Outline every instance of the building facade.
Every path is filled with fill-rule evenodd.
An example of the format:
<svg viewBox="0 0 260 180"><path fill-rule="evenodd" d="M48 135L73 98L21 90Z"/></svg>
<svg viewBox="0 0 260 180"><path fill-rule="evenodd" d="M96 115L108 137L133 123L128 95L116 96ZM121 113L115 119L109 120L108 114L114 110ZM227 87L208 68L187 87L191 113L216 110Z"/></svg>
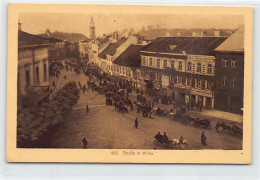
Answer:
<svg viewBox="0 0 260 180"><path fill-rule="evenodd" d="M245 29L241 28L227 39L225 42L215 49L216 63L216 95L215 108L220 110L229 112L234 113L242 114L243 103L244 85L244 30Z"/></svg>
<svg viewBox="0 0 260 180"><path fill-rule="evenodd" d="M170 101L182 105L186 105L188 104L192 106L199 105L209 108L214 108L214 86L215 64L215 58L211 53L217 46L223 42L226 38L221 37L166 37L164 38L158 38L148 45L141 53L142 62L141 65L142 75L147 83L147 87L153 88L151 89L147 88L148 93L157 91L162 100L166 103Z"/></svg>
<svg viewBox="0 0 260 180"><path fill-rule="evenodd" d="M38 36L33 35L19 30L18 35L18 82L18 95L25 95L27 90L34 90L38 92L43 95L44 92L48 92L49 86L49 66L48 53L48 49L50 42Z"/></svg>
<svg viewBox="0 0 260 180"><path fill-rule="evenodd" d="M140 73L138 77L138 72L140 72L140 66L141 62L140 55L140 50L145 46L141 45L137 45L131 44L128 48L119 55L113 62L113 76L114 76L118 77L119 83L121 83L122 84L124 88L133 89L139 88L142 81Z"/></svg>

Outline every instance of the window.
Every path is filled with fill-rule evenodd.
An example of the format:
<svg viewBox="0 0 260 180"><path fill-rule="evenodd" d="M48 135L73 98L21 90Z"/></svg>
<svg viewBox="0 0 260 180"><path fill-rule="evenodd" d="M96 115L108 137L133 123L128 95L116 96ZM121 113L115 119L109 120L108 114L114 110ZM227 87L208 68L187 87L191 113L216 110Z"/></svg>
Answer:
<svg viewBox="0 0 260 180"><path fill-rule="evenodd" d="M223 59L222 62L222 67L228 67L228 60L227 59Z"/></svg>
<svg viewBox="0 0 260 180"><path fill-rule="evenodd" d="M191 79L189 78L187 78L187 85L190 86L191 84Z"/></svg>
<svg viewBox="0 0 260 180"><path fill-rule="evenodd" d="M123 74L125 74L125 67L123 67Z"/></svg>
<svg viewBox="0 0 260 180"><path fill-rule="evenodd" d="M195 79L192 79L192 87L195 87Z"/></svg>
<svg viewBox="0 0 260 180"><path fill-rule="evenodd" d="M174 69L174 61L171 61L171 68Z"/></svg>
<svg viewBox="0 0 260 180"><path fill-rule="evenodd" d="M188 62L188 64L187 71L191 71L191 62Z"/></svg>
<svg viewBox="0 0 260 180"><path fill-rule="evenodd" d="M167 67L167 60L164 60L164 68Z"/></svg>
<svg viewBox="0 0 260 180"><path fill-rule="evenodd" d="M38 84L39 82L39 67L36 67L36 80Z"/></svg>
<svg viewBox="0 0 260 180"><path fill-rule="evenodd" d="M149 66L152 66L152 58L150 58L149 62Z"/></svg>
<svg viewBox="0 0 260 180"><path fill-rule="evenodd" d="M201 63L198 63L197 66L197 72L201 72Z"/></svg>
<svg viewBox="0 0 260 180"><path fill-rule="evenodd" d="M208 64L207 71L208 74L212 74L212 64Z"/></svg>
<svg viewBox="0 0 260 180"><path fill-rule="evenodd" d="M177 76L174 76L174 83L177 84Z"/></svg>
<svg viewBox="0 0 260 180"><path fill-rule="evenodd" d="M201 80L199 78L197 81L197 87L201 87Z"/></svg>
<svg viewBox="0 0 260 180"><path fill-rule="evenodd" d="M227 84L227 77L226 76L222 78L222 86L226 86Z"/></svg>
<svg viewBox="0 0 260 180"><path fill-rule="evenodd" d="M181 84L182 83L182 79L179 75L178 77L178 84Z"/></svg>
<svg viewBox="0 0 260 180"><path fill-rule="evenodd" d="M178 70L182 70L182 63L183 62L179 61L178 66Z"/></svg>
<svg viewBox="0 0 260 180"><path fill-rule="evenodd" d="M186 83L186 78L184 76L182 79L182 84L185 85Z"/></svg>
<svg viewBox="0 0 260 180"><path fill-rule="evenodd" d="M139 71L137 74L138 79L139 78L141 77L141 73Z"/></svg>
<svg viewBox="0 0 260 180"><path fill-rule="evenodd" d="M236 78L235 77L231 79L231 87L235 87L236 85Z"/></svg>
<svg viewBox="0 0 260 180"><path fill-rule="evenodd" d="M231 67L233 68L237 68L237 61L233 59L231 61Z"/></svg>
<svg viewBox="0 0 260 180"><path fill-rule="evenodd" d="M26 72L26 86L30 86L30 71L28 69Z"/></svg>
<svg viewBox="0 0 260 180"><path fill-rule="evenodd" d="M207 86L206 84L207 88L206 86L207 89L212 89L212 83L209 81L207 81Z"/></svg>
<svg viewBox="0 0 260 180"><path fill-rule="evenodd" d="M47 66L48 65L44 64L44 81L47 81Z"/></svg>
<svg viewBox="0 0 260 180"><path fill-rule="evenodd" d="M158 57L156 65L159 69L160 67L160 59Z"/></svg>
<svg viewBox="0 0 260 180"><path fill-rule="evenodd" d="M145 64L146 66L146 61L144 56L142 60L144 66Z"/></svg>
<svg viewBox="0 0 260 180"><path fill-rule="evenodd" d="M205 81L203 80L201 80L201 89L203 89L204 91L205 87Z"/></svg>

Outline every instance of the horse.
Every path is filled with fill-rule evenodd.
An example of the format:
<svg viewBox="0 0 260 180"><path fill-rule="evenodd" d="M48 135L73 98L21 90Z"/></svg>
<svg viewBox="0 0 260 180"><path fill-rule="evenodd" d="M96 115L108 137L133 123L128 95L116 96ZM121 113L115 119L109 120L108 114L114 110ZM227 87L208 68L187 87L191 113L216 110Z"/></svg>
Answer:
<svg viewBox="0 0 260 180"><path fill-rule="evenodd" d="M108 105L112 106L112 100L108 98L106 100L106 105Z"/></svg>
<svg viewBox="0 0 260 180"><path fill-rule="evenodd" d="M182 138L183 139L174 139L170 140L172 143L176 148L177 149L184 149L184 146L188 147L188 145L187 141Z"/></svg>

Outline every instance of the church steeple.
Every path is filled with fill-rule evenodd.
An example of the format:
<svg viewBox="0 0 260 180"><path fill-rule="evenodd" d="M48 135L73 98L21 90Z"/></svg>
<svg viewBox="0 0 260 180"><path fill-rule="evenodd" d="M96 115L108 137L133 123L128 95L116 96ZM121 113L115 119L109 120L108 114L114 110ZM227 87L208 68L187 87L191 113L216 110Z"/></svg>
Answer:
<svg viewBox="0 0 260 180"><path fill-rule="evenodd" d="M90 29L90 39L94 40L95 38L95 27L93 18L91 15Z"/></svg>

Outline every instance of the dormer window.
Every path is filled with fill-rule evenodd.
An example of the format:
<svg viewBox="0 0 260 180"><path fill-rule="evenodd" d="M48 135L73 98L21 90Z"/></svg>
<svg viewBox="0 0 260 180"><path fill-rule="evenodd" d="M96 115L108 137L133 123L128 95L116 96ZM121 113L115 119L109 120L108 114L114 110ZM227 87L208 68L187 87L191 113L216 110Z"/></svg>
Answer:
<svg viewBox="0 0 260 180"><path fill-rule="evenodd" d="M178 46L176 45L169 45L170 50L172 50L176 48Z"/></svg>

